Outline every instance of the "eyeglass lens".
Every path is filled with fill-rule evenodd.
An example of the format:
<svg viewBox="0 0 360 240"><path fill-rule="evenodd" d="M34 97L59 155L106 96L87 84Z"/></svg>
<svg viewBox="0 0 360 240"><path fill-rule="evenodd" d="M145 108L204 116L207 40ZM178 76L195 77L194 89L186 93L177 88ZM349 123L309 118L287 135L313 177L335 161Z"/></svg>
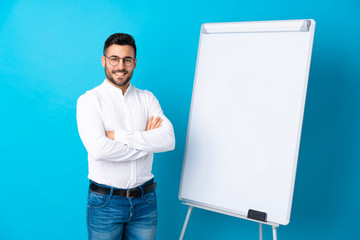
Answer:
<svg viewBox="0 0 360 240"><path fill-rule="evenodd" d="M133 63L133 59L131 58L122 58L114 57L110 57L109 60L110 60L110 64L114 66L118 65L121 59L122 59L125 66L131 66Z"/></svg>

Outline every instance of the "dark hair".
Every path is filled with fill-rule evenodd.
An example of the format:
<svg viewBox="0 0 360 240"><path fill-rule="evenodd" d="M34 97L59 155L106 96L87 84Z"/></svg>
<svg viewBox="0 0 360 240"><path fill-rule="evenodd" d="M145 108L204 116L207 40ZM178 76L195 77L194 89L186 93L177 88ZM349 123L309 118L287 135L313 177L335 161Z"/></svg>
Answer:
<svg viewBox="0 0 360 240"><path fill-rule="evenodd" d="M104 46L103 53L105 56L105 50L106 52L107 48L114 44L123 45L128 45L134 47L135 57L136 59L136 46L134 38L131 35L123 33L116 33L114 34L113 34L106 40Z"/></svg>

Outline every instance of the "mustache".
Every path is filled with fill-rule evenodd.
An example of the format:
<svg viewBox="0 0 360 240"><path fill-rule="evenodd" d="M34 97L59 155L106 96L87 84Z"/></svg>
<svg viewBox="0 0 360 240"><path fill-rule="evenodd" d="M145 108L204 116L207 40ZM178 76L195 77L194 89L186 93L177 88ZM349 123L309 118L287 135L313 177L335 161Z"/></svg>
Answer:
<svg viewBox="0 0 360 240"><path fill-rule="evenodd" d="M112 72L115 73L120 72L124 73L128 73L128 71L124 70L116 70Z"/></svg>

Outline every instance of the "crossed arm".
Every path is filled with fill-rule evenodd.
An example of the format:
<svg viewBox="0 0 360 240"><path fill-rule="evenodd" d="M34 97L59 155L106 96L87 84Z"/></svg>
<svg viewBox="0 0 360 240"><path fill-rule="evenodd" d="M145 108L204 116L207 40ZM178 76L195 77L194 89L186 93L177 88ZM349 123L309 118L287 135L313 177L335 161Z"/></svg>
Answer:
<svg viewBox="0 0 360 240"><path fill-rule="evenodd" d="M120 162L121 161L131 161L142 157L150 153L155 153L173 150L175 146L175 138L173 128L171 123L163 113L157 100L152 94L149 94L150 101L149 112L153 115L149 119L143 131L129 130L117 130L104 132L103 120L101 114L99 101L96 95L90 92L79 97L77 104L77 118L79 133L82 141L90 156L95 160ZM153 116L158 116L155 119Z"/></svg>
<svg viewBox="0 0 360 240"><path fill-rule="evenodd" d="M160 116L154 119L154 116L151 116L148 121L146 126L146 130L144 131L149 131L160 127L163 125L161 124L163 120ZM113 131L105 131L106 137L111 139L114 140L115 140L115 132Z"/></svg>

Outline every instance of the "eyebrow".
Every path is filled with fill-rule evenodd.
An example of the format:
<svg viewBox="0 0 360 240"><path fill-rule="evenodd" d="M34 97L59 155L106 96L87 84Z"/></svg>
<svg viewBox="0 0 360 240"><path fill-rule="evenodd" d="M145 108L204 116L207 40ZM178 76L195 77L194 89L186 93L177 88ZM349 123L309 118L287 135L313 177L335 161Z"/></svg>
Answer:
<svg viewBox="0 0 360 240"><path fill-rule="evenodd" d="M109 58L114 57L120 58L120 57L116 55L112 55L110 56L109 57ZM134 59L134 58L130 56L126 56L123 58L130 58Z"/></svg>

